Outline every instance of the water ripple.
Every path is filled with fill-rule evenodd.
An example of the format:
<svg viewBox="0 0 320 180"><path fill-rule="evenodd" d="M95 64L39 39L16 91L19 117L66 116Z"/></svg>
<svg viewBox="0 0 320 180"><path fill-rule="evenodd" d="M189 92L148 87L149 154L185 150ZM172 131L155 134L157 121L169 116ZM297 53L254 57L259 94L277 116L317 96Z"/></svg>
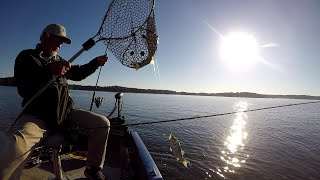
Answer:
<svg viewBox="0 0 320 180"><path fill-rule="evenodd" d="M306 105L281 108L243 114L239 113L242 120L236 115L231 115L170 123L158 124L130 127L131 130L137 131L145 143L165 179L179 179L183 180L206 179L320 179L319 169L320 165L320 135L319 131L320 123L320 104L310 104ZM250 105L250 109L260 108L293 103L299 103L306 100L274 99L256 99L192 96L164 95L140 94L126 93L123 98L123 113L128 123L144 122L189 117L218 113L233 112L235 103L246 102ZM15 118L20 111L20 104L21 100L14 87L0 87L1 98L0 103L0 129L7 127ZM173 157L169 150L170 145L167 138L171 131L180 140L182 147L185 152L185 157L191 161L191 168L186 168ZM70 91L77 107L89 109L92 92L86 91ZM106 98L99 110L94 107L94 111L107 115L114 106L114 93L108 92L97 92L97 96Z"/></svg>

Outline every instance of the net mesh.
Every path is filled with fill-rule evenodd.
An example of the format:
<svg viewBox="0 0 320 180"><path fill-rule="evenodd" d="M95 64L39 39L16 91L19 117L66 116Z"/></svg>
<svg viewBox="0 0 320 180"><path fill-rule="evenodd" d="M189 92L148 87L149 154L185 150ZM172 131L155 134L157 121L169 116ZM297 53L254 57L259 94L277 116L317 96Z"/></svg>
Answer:
<svg viewBox="0 0 320 180"><path fill-rule="evenodd" d="M152 62L157 48L158 40L154 14L154 0L114 0L108 10L103 23L100 29L99 38L103 40L107 47L122 64L128 67L138 69Z"/></svg>

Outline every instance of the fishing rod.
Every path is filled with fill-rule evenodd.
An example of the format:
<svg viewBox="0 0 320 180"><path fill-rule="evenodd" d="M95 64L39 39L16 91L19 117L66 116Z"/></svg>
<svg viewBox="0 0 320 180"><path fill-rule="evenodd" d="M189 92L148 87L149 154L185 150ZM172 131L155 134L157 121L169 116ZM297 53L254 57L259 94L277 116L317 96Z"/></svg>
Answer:
<svg viewBox="0 0 320 180"><path fill-rule="evenodd" d="M100 75L102 67L101 65L99 71L99 72L96 83L92 98L90 107L90 111L92 111L92 107L94 102L95 95L97 88L98 82Z"/></svg>
<svg viewBox="0 0 320 180"><path fill-rule="evenodd" d="M97 43L101 41L106 45L106 50L108 49L116 58L123 65L130 68L138 69L150 64L155 55L158 44L158 37L155 19L155 0L128 0L124 1L120 0L112 0L109 5L100 25L97 33L93 37L88 39L83 45L82 49L77 52L68 62L71 63L85 51L87 51L93 47ZM20 113L14 121L5 132L10 132L17 123L21 117L40 96L59 76L55 76L50 80L33 95L23 107Z"/></svg>
<svg viewBox="0 0 320 180"><path fill-rule="evenodd" d="M275 109L285 107L295 106L302 105L318 103L320 103L320 101L308 101L310 102L295 103L287 104L283 105L273 106L261 108L252 109L241 111L236 111L223 113L213 114L209 115L197 116L182 118L167 120L154 121L146 122L135 123L119 125L114 125L111 127L122 126L126 126L126 127L143 125L156 124L157 124L182 121L191 120L204 118L213 117L223 116L227 115L236 114L240 112L250 112L266 110L271 109ZM108 127L95 127L93 128L83 128L86 129L106 128Z"/></svg>

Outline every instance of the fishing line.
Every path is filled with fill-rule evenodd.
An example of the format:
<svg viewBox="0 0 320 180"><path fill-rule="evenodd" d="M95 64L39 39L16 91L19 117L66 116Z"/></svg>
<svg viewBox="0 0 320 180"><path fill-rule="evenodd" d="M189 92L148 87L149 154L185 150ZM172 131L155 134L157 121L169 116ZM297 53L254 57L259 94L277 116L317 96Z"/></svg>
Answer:
<svg viewBox="0 0 320 180"><path fill-rule="evenodd" d="M110 127L127 126L125 127L134 126L145 125L154 124L158 124L172 122L182 121L198 119L211 117L215 117L228 115L235 114L241 112L250 112L266 110L271 109L275 109L283 107L288 107L293 106L304 105L309 104L320 103L320 101L313 101L309 102L295 103L282 105L267 107L241 111L237 111L224 113L215 114L200 116L195 116L191 117L174 119L169 120L165 120L146 122L135 123L120 125L114 125ZM106 127L96 127L94 128L81 128L84 129L89 129L104 128L108 128Z"/></svg>
<svg viewBox="0 0 320 180"><path fill-rule="evenodd" d="M95 95L97 88L98 83L100 76L100 74L103 66L104 65L100 66L99 72L97 78L95 88L93 94L91 103L90 108L89 110L92 111L92 107L94 102ZM107 56L107 48L105 51L105 56Z"/></svg>

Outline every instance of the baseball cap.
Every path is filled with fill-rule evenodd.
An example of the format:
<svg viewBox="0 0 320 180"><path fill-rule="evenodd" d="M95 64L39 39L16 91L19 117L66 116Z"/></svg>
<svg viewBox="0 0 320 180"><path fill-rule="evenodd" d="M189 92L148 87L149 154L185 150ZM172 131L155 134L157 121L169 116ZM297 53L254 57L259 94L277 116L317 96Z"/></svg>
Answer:
<svg viewBox="0 0 320 180"><path fill-rule="evenodd" d="M51 24L47 26L46 26L44 30L43 29L42 33L50 33L57 36L62 38L63 40L64 38L64 43L69 44L71 44L71 39L66 36L66 31L65 27L59 24Z"/></svg>

